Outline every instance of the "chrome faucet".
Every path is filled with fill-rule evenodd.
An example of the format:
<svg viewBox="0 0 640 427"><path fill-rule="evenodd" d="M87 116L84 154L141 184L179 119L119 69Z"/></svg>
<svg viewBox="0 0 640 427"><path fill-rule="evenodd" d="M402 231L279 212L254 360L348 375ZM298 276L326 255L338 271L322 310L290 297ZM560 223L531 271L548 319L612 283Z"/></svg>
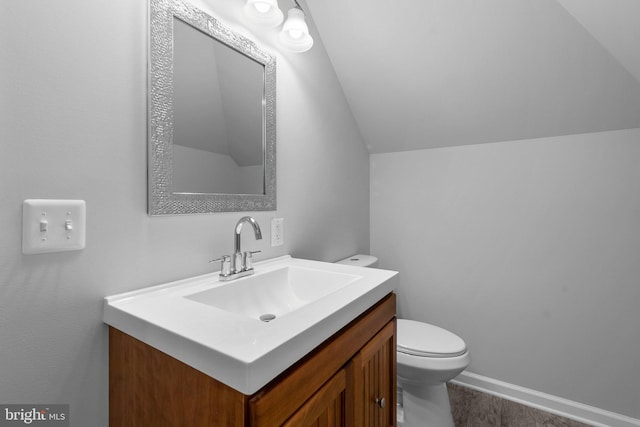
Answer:
<svg viewBox="0 0 640 427"><path fill-rule="evenodd" d="M234 273L239 273L248 269L247 264L247 258L251 259L251 254L260 251L242 253L241 248L241 233L244 223L248 223L253 227L255 239L260 241L262 238L261 230L256 220L249 216L245 216L238 221L235 227L234 251L232 268ZM251 266L248 267L252 270Z"/></svg>
<svg viewBox="0 0 640 427"><path fill-rule="evenodd" d="M231 280L253 274L252 255L261 251L248 251L242 252L241 247L241 234L244 223L248 223L252 226L256 240L262 240L262 235L261 230L259 225L255 219L249 216L245 216L240 219L235 226L234 235L234 252L232 256L225 255L220 258L212 260L209 262L221 261L220 280L225 281Z"/></svg>

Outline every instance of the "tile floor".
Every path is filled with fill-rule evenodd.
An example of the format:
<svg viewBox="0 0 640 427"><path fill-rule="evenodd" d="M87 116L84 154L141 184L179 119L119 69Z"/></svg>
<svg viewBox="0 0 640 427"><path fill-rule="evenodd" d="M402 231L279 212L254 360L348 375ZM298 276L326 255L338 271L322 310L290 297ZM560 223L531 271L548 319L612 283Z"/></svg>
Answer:
<svg viewBox="0 0 640 427"><path fill-rule="evenodd" d="M558 416L514 402L454 384L447 384L455 426L456 427L590 427L589 425Z"/></svg>

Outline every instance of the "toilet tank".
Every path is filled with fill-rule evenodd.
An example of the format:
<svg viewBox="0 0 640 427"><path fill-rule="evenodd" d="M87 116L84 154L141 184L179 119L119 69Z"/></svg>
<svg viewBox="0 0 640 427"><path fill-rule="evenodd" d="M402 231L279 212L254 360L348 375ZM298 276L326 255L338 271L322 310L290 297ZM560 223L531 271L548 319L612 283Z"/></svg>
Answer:
<svg viewBox="0 0 640 427"><path fill-rule="evenodd" d="M373 268L377 267L378 263L377 257L371 255L357 254L336 262L342 264L352 265L362 267L369 267Z"/></svg>

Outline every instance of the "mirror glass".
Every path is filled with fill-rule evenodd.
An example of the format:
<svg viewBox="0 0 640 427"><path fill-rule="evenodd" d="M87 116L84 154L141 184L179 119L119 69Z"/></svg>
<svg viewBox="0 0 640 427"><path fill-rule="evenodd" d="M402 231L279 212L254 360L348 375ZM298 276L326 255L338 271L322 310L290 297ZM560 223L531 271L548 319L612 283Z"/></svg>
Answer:
<svg viewBox="0 0 640 427"><path fill-rule="evenodd" d="M148 161L149 183L149 214L156 215L276 209L275 134L275 58L250 40L226 27L214 18L183 0L151 0L150 16L149 83L149 138Z"/></svg>
<svg viewBox="0 0 640 427"><path fill-rule="evenodd" d="M173 192L190 193L264 194L264 165L262 124L263 118L264 66L182 21L174 17L173 31L174 57L174 99Z"/></svg>

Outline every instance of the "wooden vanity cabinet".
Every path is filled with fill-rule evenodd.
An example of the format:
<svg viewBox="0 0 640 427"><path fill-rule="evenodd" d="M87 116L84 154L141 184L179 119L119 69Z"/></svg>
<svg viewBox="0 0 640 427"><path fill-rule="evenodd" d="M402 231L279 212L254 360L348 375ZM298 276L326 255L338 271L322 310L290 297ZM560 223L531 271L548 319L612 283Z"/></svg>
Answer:
<svg viewBox="0 0 640 427"><path fill-rule="evenodd" d="M355 410L355 426L369 426L384 427L396 425L396 392L397 388L396 381L396 322L389 322L381 331L376 334L352 360L353 369L355 398L353 399Z"/></svg>
<svg viewBox="0 0 640 427"><path fill-rule="evenodd" d="M347 373L346 369L342 369L322 386L321 389L314 393L305 404L294 412L292 416L285 421L282 425L287 427L300 426L314 426L341 427L347 425Z"/></svg>
<svg viewBox="0 0 640 427"><path fill-rule="evenodd" d="M396 339L395 294L390 294L327 340L252 396L247 396L114 328L110 328L110 427L155 427L173 426L205 427L229 426L240 427L315 426L337 427L396 426Z"/></svg>

